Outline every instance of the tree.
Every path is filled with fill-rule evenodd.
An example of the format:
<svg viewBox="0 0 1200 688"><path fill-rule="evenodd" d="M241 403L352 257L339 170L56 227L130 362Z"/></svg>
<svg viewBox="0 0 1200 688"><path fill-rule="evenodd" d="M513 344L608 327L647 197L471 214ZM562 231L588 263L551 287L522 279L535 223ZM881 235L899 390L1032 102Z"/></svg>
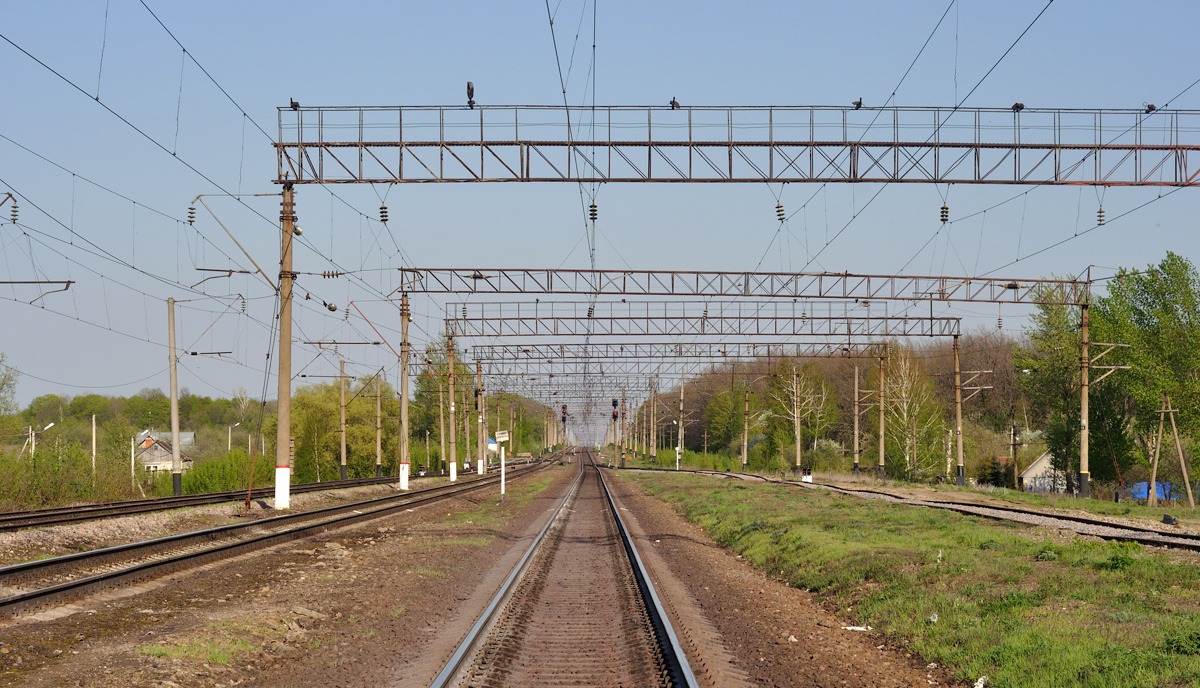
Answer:
<svg viewBox="0 0 1200 688"><path fill-rule="evenodd" d="M1200 406L1200 319L1200 276L1191 262L1175 253L1169 253L1159 264L1138 272L1122 270L1108 285L1108 294L1097 300L1093 308L1096 338L1104 341L1128 343L1130 347L1120 353L1132 369L1121 371L1101 384L1118 386L1129 397L1130 429L1147 455L1157 429L1158 413L1164 396L1169 396L1174 407L1184 410L1176 417L1181 432L1193 441L1200 440L1200 415L1193 411Z"/></svg>
<svg viewBox="0 0 1200 688"><path fill-rule="evenodd" d="M912 351L893 346L886 366L885 383L885 418L887 435L885 441L891 455L903 457L903 463L890 462L889 473L896 477L911 478L928 477L938 472L939 460L944 453L940 449L946 426L943 408L936 401L932 383Z"/></svg>
<svg viewBox="0 0 1200 688"><path fill-rule="evenodd" d="M5 363L6 359L6 355L0 352L0 414L7 415L15 412L16 408L15 395L16 387L18 382L19 374L15 368L10 367Z"/></svg>
<svg viewBox="0 0 1200 688"><path fill-rule="evenodd" d="M1080 405L1079 364L1081 353L1079 312L1077 308L1058 304L1041 304L1032 316L1027 332L1029 345L1014 348L1014 360L1021 377L1032 417L1041 419L1053 470L1067 474L1067 489L1074 491L1072 475L1078 471L1080 448Z"/></svg>

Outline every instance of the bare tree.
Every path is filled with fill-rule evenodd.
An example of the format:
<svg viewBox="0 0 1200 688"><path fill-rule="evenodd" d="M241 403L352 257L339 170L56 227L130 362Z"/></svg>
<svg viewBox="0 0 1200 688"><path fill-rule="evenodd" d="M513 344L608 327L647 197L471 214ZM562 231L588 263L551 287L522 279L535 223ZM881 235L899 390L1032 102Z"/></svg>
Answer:
<svg viewBox="0 0 1200 688"><path fill-rule="evenodd" d="M886 381L886 406L888 439L904 458L904 474L909 477L936 472L938 468L941 440L945 425L944 415L935 399L933 387L913 353L897 347L889 360Z"/></svg>

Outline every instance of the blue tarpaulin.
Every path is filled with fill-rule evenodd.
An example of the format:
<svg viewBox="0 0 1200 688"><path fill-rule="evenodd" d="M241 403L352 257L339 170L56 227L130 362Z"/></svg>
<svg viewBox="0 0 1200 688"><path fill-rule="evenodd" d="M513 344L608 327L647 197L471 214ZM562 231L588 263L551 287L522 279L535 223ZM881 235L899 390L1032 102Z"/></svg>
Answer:
<svg viewBox="0 0 1200 688"><path fill-rule="evenodd" d="M1176 494L1174 484L1167 482L1156 482L1156 497L1159 499L1167 499L1174 498ZM1137 482L1132 485L1131 490L1131 494L1134 499L1148 499L1149 489L1149 482Z"/></svg>

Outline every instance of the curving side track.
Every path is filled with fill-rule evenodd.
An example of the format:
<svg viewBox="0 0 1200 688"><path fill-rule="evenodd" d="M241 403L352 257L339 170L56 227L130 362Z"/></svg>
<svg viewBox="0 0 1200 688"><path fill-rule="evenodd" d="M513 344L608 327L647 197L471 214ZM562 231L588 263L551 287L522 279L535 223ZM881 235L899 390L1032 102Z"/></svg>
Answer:
<svg viewBox="0 0 1200 688"><path fill-rule="evenodd" d="M753 474L685 469L684 472L727 478L765 482L807 489L821 489L863 498L883 499L892 502L945 510L997 520L1025 523L1033 526L1054 527L1108 540L1138 543L1143 545L1195 551L1200 551L1200 535L1181 531L1174 531L1072 514L1064 514L1045 510L950 500L935 500L906 497L881 490L865 488L851 488L823 483L808 483L774 478ZM665 469L638 468L637 470L672 472Z"/></svg>
<svg viewBox="0 0 1200 688"><path fill-rule="evenodd" d="M577 685L696 686L696 681L653 587L590 452L585 451L581 473L574 486L432 685L437 686L550 686Z"/></svg>

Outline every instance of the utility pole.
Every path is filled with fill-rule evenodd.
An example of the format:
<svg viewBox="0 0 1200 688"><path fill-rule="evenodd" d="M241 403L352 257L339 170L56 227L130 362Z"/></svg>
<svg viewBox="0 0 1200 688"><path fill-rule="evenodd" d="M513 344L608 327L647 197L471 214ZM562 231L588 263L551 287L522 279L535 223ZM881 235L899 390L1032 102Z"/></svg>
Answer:
<svg viewBox="0 0 1200 688"><path fill-rule="evenodd" d="M749 420L749 399L750 391L748 386L744 396L743 430L742 445L742 468L743 472L747 471L748 465L748 442Z"/></svg>
<svg viewBox="0 0 1200 688"><path fill-rule="evenodd" d="M340 479L344 481L347 477L346 418L345 383L344 359L339 361L340 420Z"/></svg>
<svg viewBox="0 0 1200 688"><path fill-rule="evenodd" d="M454 383L455 379L454 344L453 332L447 332L447 349L449 365L449 370L447 379L449 402L449 451L450 455L449 470L449 476L450 482L455 482L457 478L456 420L455 413L455 394Z"/></svg>
<svg viewBox="0 0 1200 688"><path fill-rule="evenodd" d="M376 436L376 478L382 477L382 412L381 406L382 390L383 372L382 368L377 376L376 393L376 422L375 426Z"/></svg>
<svg viewBox="0 0 1200 688"><path fill-rule="evenodd" d="M92 438L91 447L92 445L91 462L92 473L94 480L96 473L96 459L97 447L96 424L96 415L92 414L92 431L91 440Z"/></svg>
<svg viewBox="0 0 1200 688"><path fill-rule="evenodd" d="M514 456L518 452L518 447L516 437L516 429L514 425L515 411L515 405L510 400L509 407L509 422L508 427L510 439L510 454Z"/></svg>
<svg viewBox="0 0 1200 688"><path fill-rule="evenodd" d="M622 469L625 468L625 452L627 444L626 420L627 410L626 391L623 389L621 393L621 406L619 423L620 425L620 444L617 467Z"/></svg>
<svg viewBox="0 0 1200 688"><path fill-rule="evenodd" d="M680 469L682 455L684 444L684 397L685 385L684 374L681 369L681 378L679 402L679 429L677 437L676 456L676 470Z"/></svg>
<svg viewBox="0 0 1200 688"><path fill-rule="evenodd" d="M854 368L854 376L853 439L852 453L853 455L853 466L852 473L857 476L860 471L860 415L859 406L860 402L859 395L859 368L857 363Z"/></svg>
<svg viewBox="0 0 1200 688"><path fill-rule="evenodd" d="M179 443L179 419L175 322L174 313L174 298L167 298L168 313L169 365L171 417L172 445L172 489L175 496L182 496L182 461Z"/></svg>
<svg viewBox="0 0 1200 688"><path fill-rule="evenodd" d="M650 459L652 463L657 464L658 432L658 417L656 380L657 376L655 375L651 377L650 389L651 399L651 411L650 420L653 439L650 449Z"/></svg>
<svg viewBox="0 0 1200 688"><path fill-rule="evenodd" d="M447 454L447 445L444 390L443 385L443 380L439 377L438 381L439 403L439 440L440 444L439 463L444 467ZM432 463L430 467L432 470Z"/></svg>
<svg viewBox="0 0 1200 688"><path fill-rule="evenodd" d="M794 430L796 446L795 453L795 463L794 472L800 472L802 465L802 429L800 407L800 395L799 374L798 370L793 370L793 394Z"/></svg>
<svg viewBox="0 0 1200 688"><path fill-rule="evenodd" d="M879 410L879 442L877 476L880 480L886 477L885 459L885 410L886 402L885 379L885 373L887 353L887 349L885 345L880 357L879 370L879 392L878 396Z"/></svg>
<svg viewBox="0 0 1200 688"><path fill-rule="evenodd" d="M477 421L477 475L483 475L485 469L487 429L485 425L486 402L482 379L482 362L477 360L477 376L476 399Z"/></svg>
<svg viewBox="0 0 1200 688"><path fill-rule="evenodd" d="M293 183L285 182L282 189L281 216L281 256L279 282L280 308L279 315L279 331L276 458L274 508L279 509L290 509L290 489L291 467L290 459L291 435L290 411L291 393L292 298L294 275L292 271L293 256L292 247L295 223Z"/></svg>
<svg viewBox="0 0 1200 688"><path fill-rule="evenodd" d="M400 490L407 490L410 472L410 458L409 385L409 366L410 344L408 336L408 326L410 317L408 297L407 293L403 293L401 300L401 315L400 414L399 461L398 467L399 473ZM428 431L426 431L426 460L428 464Z"/></svg>
<svg viewBox="0 0 1200 688"><path fill-rule="evenodd" d="M962 424L962 387L960 365L959 334L953 335L953 354L955 397L955 429L956 451L956 486L966 486Z"/></svg>
<svg viewBox="0 0 1200 688"><path fill-rule="evenodd" d="M1079 488L1078 494L1082 498L1090 498L1089 447L1089 367L1091 362L1089 350L1089 305L1085 298L1085 303L1081 305L1081 374L1080 465L1078 478Z"/></svg>

